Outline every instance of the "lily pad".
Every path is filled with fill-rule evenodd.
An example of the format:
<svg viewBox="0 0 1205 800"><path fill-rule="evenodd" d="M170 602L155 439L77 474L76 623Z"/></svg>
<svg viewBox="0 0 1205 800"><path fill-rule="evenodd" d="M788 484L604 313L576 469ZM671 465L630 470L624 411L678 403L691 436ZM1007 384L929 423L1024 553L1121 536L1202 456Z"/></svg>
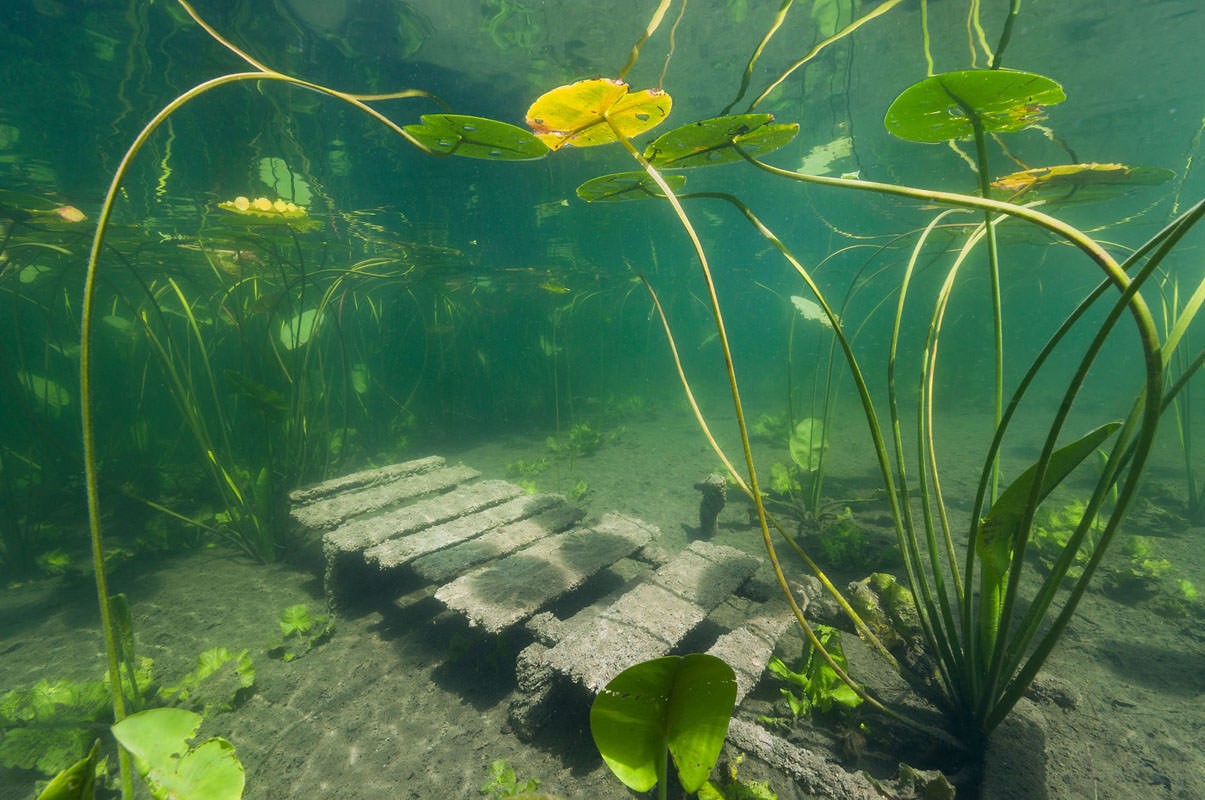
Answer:
<svg viewBox="0 0 1205 800"><path fill-rule="evenodd" d="M53 380L42 375L21 370L17 370L16 375L19 381L33 397L40 406L48 409L53 413L59 412L70 403L71 397L68 391L60 384Z"/></svg>
<svg viewBox="0 0 1205 800"><path fill-rule="evenodd" d="M741 114L703 120L676 128L662 135L647 146L644 155L654 166L680 168L713 165L743 160L737 146L751 155L761 155L783 147L798 134L798 123L772 124L773 116L769 114Z"/></svg>
<svg viewBox="0 0 1205 800"><path fill-rule="evenodd" d="M219 202L218 207L232 215L224 218L224 222L238 221L242 225L279 225L289 227L296 231L306 231L315 229L320 226L320 222L309 217L307 208L279 198L274 201L266 197L249 198L244 196L239 196L232 200Z"/></svg>
<svg viewBox="0 0 1205 800"><path fill-rule="evenodd" d="M453 155L490 160L531 160L544 157L550 149L531 132L505 122L475 116L448 114L427 114L421 116L421 124L405 125L405 130L433 151L442 155Z"/></svg>
<svg viewBox="0 0 1205 800"><path fill-rule="evenodd" d="M1033 73L1000 69L996 70L964 70L934 75L908 87L893 102L886 113L885 124L888 131L901 138L913 141L935 143L972 137L974 131L970 114L974 114L986 132L1003 132L1020 130L1044 118L1043 108L1066 100L1062 87L1055 80Z"/></svg>
<svg viewBox="0 0 1205 800"><path fill-rule="evenodd" d="M608 202L654 198L664 198L664 194L656 183L646 172L640 170L609 174L594 178L580 185L576 190L578 197L587 202ZM684 185L687 177L679 174L664 174L662 177L676 194Z"/></svg>
<svg viewBox="0 0 1205 800"><path fill-rule="evenodd" d="M1167 169L1150 167L1132 167L1117 163L1090 163L1041 167L1008 174L992 182L992 187L1011 201L1041 199L1048 202L1085 202L1117 197L1138 186L1160 185L1175 176L1173 171Z"/></svg>
<svg viewBox="0 0 1205 800"><path fill-rule="evenodd" d="M618 140L617 132L628 138L638 135L656 126L669 114L672 104L671 97L659 88L630 93L628 83L615 79L591 79L557 87L538 98L527 111L526 120L538 138L552 150L568 145L583 147L602 145Z"/></svg>
<svg viewBox="0 0 1205 800"><path fill-rule="evenodd" d="M198 714L177 708L155 708L132 715L111 727L114 736L132 756L137 769L146 782L152 796L158 800L169 798L189 798L193 800L236 800L242 796L245 780L244 770L229 742L220 738L212 738L192 748L188 743L195 736L203 718Z"/></svg>
<svg viewBox="0 0 1205 800"><path fill-rule="evenodd" d="M633 665L611 680L594 701L590 713L591 733L606 764L625 785L640 793L656 786L668 752L677 768L680 785L688 792L696 792L709 776L722 748L735 702L736 684L733 671L722 659L706 654L692 654L684 656L669 656Z"/></svg>
<svg viewBox="0 0 1205 800"><path fill-rule="evenodd" d="M307 309L288 319L281 322L278 337L282 345L288 350L293 350L306 344L315 333L322 319L322 313L317 309Z"/></svg>

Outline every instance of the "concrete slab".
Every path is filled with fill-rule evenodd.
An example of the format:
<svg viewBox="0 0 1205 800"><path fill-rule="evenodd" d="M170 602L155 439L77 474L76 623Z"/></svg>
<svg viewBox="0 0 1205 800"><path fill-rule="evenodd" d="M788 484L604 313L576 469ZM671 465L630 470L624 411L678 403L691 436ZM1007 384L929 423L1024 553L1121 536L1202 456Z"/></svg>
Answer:
<svg viewBox="0 0 1205 800"><path fill-rule="evenodd" d="M794 621L794 616L784 599L775 610L764 612L752 618L743 625L721 636L707 652L722 659L733 668L738 688L736 702L738 706L759 681L773 652L776 642Z"/></svg>
<svg viewBox="0 0 1205 800"><path fill-rule="evenodd" d="M624 669L636 663L667 654L714 608L756 570L760 560L734 548L703 541L696 541L652 574L648 581L633 588L592 619L581 625L569 625L570 630L561 641L541 654L548 667L596 693Z"/></svg>

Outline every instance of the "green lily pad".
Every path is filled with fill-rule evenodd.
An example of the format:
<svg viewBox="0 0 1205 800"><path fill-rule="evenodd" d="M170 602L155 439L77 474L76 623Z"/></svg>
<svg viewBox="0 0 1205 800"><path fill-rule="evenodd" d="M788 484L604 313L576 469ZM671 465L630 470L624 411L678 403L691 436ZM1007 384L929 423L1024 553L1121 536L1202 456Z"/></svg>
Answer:
<svg viewBox="0 0 1205 800"><path fill-rule="evenodd" d="M783 147L798 133L798 123L772 124L773 116L769 114L741 114L703 120L676 128L662 135L647 146L644 155L654 166L680 168L713 165L743 160L736 146L752 155L761 155Z"/></svg>
<svg viewBox="0 0 1205 800"><path fill-rule="evenodd" d="M913 141L933 143L972 137L974 131L969 113L976 116L985 132L1003 132L1020 130L1044 118L1042 112L1045 106L1056 104L1066 99L1062 88L1056 81L1034 73L999 69L995 70L967 70L944 73L929 77L905 89L890 106L885 117L886 129L895 136Z"/></svg>
<svg viewBox="0 0 1205 800"><path fill-rule="evenodd" d="M659 88L630 93L627 83L614 79L591 79L557 87L538 98L528 109L526 121L541 141L554 151L565 145L580 147L595 146L617 141L616 130L629 139L658 125L671 112L672 98Z"/></svg>
<svg viewBox="0 0 1205 800"><path fill-rule="evenodd" d="M1041 167L1013 173L994 180L991 185L1000 195L1012 201L1041 199L1047 202L1085 202L1117 197L1138 186L1159 185L1174 177L1174 172L1168 169L1149 167L1132 167L1117 163L1091 163Z"/></svg>
<svg viewBox="0 0 1205 800"><path fill-rule="evenodd" d="M664 194L656 183L646 172L640 170L609 174L594 178L580 185L576 191L579 198L587 202L608 202L654 198L664 198ZM676 194L684 185L687 177L679 174L664 174L662 177Z"/></svg>
<svg viewBox="0 0 1205 800"><path fill-rule="evenodd" d="M192 800L238 800L242 795L245 781L244 770L229 742L220 738L213 738L195 747L189 747L188 741L194 737L202 721L201 715L179 708L155 708L132 715L112 726L113 735L133 757L135 765L156 800L171 798L188 798Z"/></svg>
<svg viewBox="0 0 1205 800"><path fill-rule="evenodd" d="M287 350L292 350L304 345L312 338L324 316L318 308L303 310L289 319L282 321L279 328L278 339Z"/></svg>
<svg viewBox="0 0 1205 800"><path fill-rule="evenodd" d="M531 160L544 157L549 151L548 147L529 131L501 121L473 116L449 114L427 114L421 116L421 124L406 125L404 129L431 150L442 155L452 155L491 160Z"/></svg>
<svg viewBox="0 0 1205 800"><path fill-rule="evenodd" d="M656 785L668 751L678 770L679 781L685 791L696 792L704 782L718 759L735 703L736 685L732 669L721 659L704 653L684 656L668 656L636 664L614 677L594 700L590 713L591 733L606 764L625 785L640 793Z"/></svg>

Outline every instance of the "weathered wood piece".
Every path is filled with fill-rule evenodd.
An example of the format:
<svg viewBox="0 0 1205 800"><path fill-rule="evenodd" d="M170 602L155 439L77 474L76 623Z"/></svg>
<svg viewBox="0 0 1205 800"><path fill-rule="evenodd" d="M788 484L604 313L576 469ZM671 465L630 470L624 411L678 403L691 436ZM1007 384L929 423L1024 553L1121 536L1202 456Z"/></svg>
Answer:
<svg viewBox="0 0 1205 800"><path fill-rule="evenodd" d="M711 611L756 570L759 562L757 558L733 548L704 541L696 541L654 573L648 581L633 588L598 616L592 624L576 628L547 653L547 663L554 669L595 694L627 666L666 654Z"/></svg>
<svg viewBox="0 0 1205 800"><path fill-rule="evenodd" d="M519 691L510 706L510 722L520 736L529 737L545 723L566 684L575 685L594 695L626 667L667 654L717 606L753 574L759 563L758 558L728 546L697 540L601 611L587 609L557 625L546 619L539 623L540 640L521 650L515 667ZM559 636L559 641L550 645L543 642Z"/></svg>
<svg viewBox="0 0 1205 800"><path fill-rule="evenodd" d="M445 466L444 458L436 455L381 467L368 469L330 479L314 485L293 490L289 495L290 503L296 506L305 505L330 496L397 480L406 476L430 471Z"/></svg>
<svg viewBox="0 0 1205 800"><path fill-rule="evenodd" d="M415 559L409 566L414 572L432 584L442 584L491 560L504 556L543 538L569 529L585 515L581 509L566 505L560 505L531 517L497 527L476 538Z"/></svg>
<svg viewBox="0 0 1205 800"><path fill-rule="evenodd" d="M522 489L505 481L486 480L456 488L452 491L422 500L412 504L373 515L358 517L329 532L323 537L324 549L329 559L342 554L361 552L388 539L408 535L420 530L506 501L522 493Z"/></svg>
<svg viewBox="0 0 1205 800"><path fill-rule="evenodd" d="M408 473L361 488L330 495L293 509L291 515L294 523L308 530L318 531L335 529L349 520L400 504L427 494L447 491L460 484L477 477L481 474L463 464Z"/></svg>
<svg viewBox="0 0 1205 800"><path fill-rule="evenodd" d="M600 570L650 542L658 531L646 523L611 512L592 525L549 537L460 577L436 591L435 597L452 610L458 611L489 633L497 633L522 621L556 598L576 588Z"/></svg>
<svg viewBox="0 0 1205 800"><path fill-rule="evenodd" d="M737 684L736 702L738 706L759 681L777 641L794 620L793 614L785 602L770 601L779 608L758 614L739 627L719 637L707 653L722 659L734 670Z"/></svg>

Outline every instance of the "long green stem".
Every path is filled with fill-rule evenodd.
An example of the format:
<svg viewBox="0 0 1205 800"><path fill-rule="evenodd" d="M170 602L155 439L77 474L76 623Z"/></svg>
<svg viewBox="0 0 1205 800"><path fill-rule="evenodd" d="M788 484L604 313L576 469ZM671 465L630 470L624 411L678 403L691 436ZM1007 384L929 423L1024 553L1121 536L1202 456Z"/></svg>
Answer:
<svg viewBox="0 0 1205 800"><path fill-rule="evenodd" d="M757 512L764 545L777 581L798 623L808 639L837 676L849 686L871 706L903 723L928 732L923 725L885 706L851 678L824 647L804 615L786 579L770 533L767 515L758 481L731 351L713 277L705 251L697 234L678 198L658 171L640 154L617 126L604 114L605 119L617 138L631 156L659 187L673 209L692 244L707 286L710 304L722 350L748 476L748 486ZM826 312L832 316L831 308Z"/></svg>
<svg viewBox="0 0 1205 800"><path fill-rule="evenodd" d="M794 72L812 59L830 45L851 35L864 25L900 4L903 0L885 0L859 18L854 20L848 25L817 43L804 55L790 64L786 70L766 87L748 106L748 111L752 111Z"/></svg>
<svg viewBox="0 0 1205 800"><path fill-rule="evenodd" d="M92 365L92 327L99 262L118 193L131 165L151 135L183 105L217 87L244 81L278 81L313 90L344 101L366 113L423 151L432 153L430 148L418 141L400 126L366 104L365 100L378 98L344 93L268 70L228 43L207 25L181 0L181 5L215 38L257 67L259 71L227 74L201 83L172 100L146 124L123 155L107 190L99 213L87 263L81 305L80 368L80 408L85 487L93 565L111 684L115 719L119 721L125 717L126 710L120 682L118 645L108 602L108 585L104 565L104 548L100 516L96 444L91 381ZM128 755L123 750L119 753L123 798L132 798L133 786ZM382 97L430 96L425 93L404 92Z"/></svg>

